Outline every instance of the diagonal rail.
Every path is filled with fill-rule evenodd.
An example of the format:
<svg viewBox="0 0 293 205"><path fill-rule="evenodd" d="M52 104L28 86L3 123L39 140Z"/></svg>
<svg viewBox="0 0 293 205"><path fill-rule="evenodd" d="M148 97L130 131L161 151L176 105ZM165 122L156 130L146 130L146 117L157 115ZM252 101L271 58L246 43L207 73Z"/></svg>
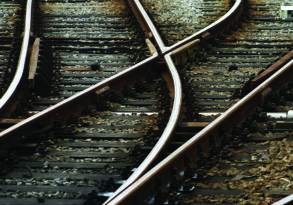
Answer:
<svg viewBox="0 0 293 205"><path fill-rule="evenodd" d="M194 44L198 44L202 40L213 37L223 30L228 26L226 25L231 25L238 20L242 12L245 1L243 0L236 0L231 8L222 16L214 22L204 28L174 44L170 46L166 46L154 24L140 1L141 0L128 0L129 4L133 6L140 19L144 19L145 25L151 33L154 39L160 50L160 54L165 55L169 53L175 52L176 50L180 50L184 48L192 46Z"/></svg>
<svg viewBox="0 0 293 205"><path fill-rule="evenodd" d="M121 72L67 99L34 115L7 129L0 133L0 143L7 144L13 140L18 140L14 138L18 135L21 139L21 135L40 125L43 122L50 120L59 118L71 107L76 105L84 99L91 99L97 92L101 93L105 90L107 90L112 87L117 83L131 75L135 75L140 71L147 72L148 67L154 67L149 65L159 58L156 52L153 56L132 67ZM169 140L177 124L180 114L182 99L182 88L179 75L172 60L168 55L164 57L173 84L174 94L172 113L165 129L161 137L147 157L133 174L127 181L120 190L122 190L131 184L146 172L154 162ZM150 19L147 15L139 1L135 1L135 7L142 16L154 38L154 39L161 52L165 46L162 41L160 36Z"/></svg>
<svg viewBox="0 0 293 205"><path fill-rule="evenodd" d="M155 26L150 17L147 13L145 9L141 3L140 0L128 0L128 2L134 13L138 19L138 21L143 21L144 26L146 26L151 36L154 40L156 45L159 49L159 52L160 54L164 52L169 49L165 46L165 45L158 31Z"/></svg>

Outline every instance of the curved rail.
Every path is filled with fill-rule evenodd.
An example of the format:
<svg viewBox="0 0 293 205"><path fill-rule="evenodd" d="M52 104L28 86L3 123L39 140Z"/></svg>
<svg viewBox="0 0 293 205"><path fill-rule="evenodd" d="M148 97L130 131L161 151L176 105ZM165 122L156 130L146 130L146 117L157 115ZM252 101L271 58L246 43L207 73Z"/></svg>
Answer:
<svg viewBox="0 0 293 205"><path fill-rule="evenodd" d="M20 86L20 84L22 80L25 73L25 69L27 58L29 46L30 36L32 24L32 6L33 0L27 0L26 7L25 22L24 27L24 31L21 49L19 58L16 71L12 81L10 84L8 88L0 100L0 115L4 112L8 105L12 100Z"/></svg>
<svg viewBox="0 0 293 205"><path fill-rule="evenodd" d="M195 167L196 163L193 158L199 144L211 136L216 135L222 130L230 130L232 125L239 123L255 110L258 106L263 104L268 94L269 94L274 90L278 90L293 79L293 60L291 59L290 61L265 81L216 119L197 134L176 150L158 164L143 176L139 179L113 200L111 201L110 205L125 204L136 204L139 200L143 205L143 201L151 191L156 192L160 190L167 190L170 186L170 181L175 178L179 178L184 176L189 167ZM153 200L155 200L155 194L150 194ZM176 176L172 175L176 172Z"/></svg>
<svg viewBox="0 0 293 205"><path fill-rule="evenodd" d="M161 54L165 55L179 48L183 48L187 46L189 46L194 43L199 43L200 39L204 39L213 35L211 34L216 34L215 30L216 31L219 30L219 31L231 24L237 20L239 15L241 12L244 5L244 0L236 0L230 10L217 20L206 27L186 38L178 42L171 46L166 46L157 30L155 26L151 20L143 6L139 0L135 0L133 1L129 0L130 5L131 4L135 4L136 7L140 14L141 18L145 19L145 23L152 34L155 40L157 45L159 46Z"/></svg>
<svg viewBox="0 0 293 205"><path fill-rule="evenodd" d="M157 159L159 155L166 146L172 135L177 125L180 115L182 103L182 87L180 77L175 65L170 55L165 55L164 59L168 68L168 71L172 81L172 86L174 97L172 105L173 105L170 118L161 136L158 141L147 156L135 171L114 193L104 204L108 204L124 190L128 187L138 179L150 169ZM134 0L133 3L129 2L135 10L137 10L143 18L147 24L161 53L165 51L166 48L164 44L158 31L145 10L139 0Z"/></svg>

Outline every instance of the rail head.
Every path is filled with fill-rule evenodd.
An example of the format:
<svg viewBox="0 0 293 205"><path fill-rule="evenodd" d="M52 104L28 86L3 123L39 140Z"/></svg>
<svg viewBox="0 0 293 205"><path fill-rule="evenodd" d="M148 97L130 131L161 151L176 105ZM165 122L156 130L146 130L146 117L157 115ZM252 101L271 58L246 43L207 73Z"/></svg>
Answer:
<svg viewBox="0 0 293 205"><path fill-rule="evenodd" d="M154 164L163 150L166 146L170 139L177 125L180 116L182 104L182 87L180 77L178 72L170 55L166 55L164 58L167 65L169 73L171 77L174 91L173 92L174 94L172 111L167 124L163 132L158 141L147 156L143 161L133 173L111 196L107 200L104 204L111 204L111 201L132 184L137 180L151 168Z"/></svg>
<svg viewBox="0 0 293 205"><path fill-rule="evenodd" d="M9 104L17 94L17 92L20 86L22 80L25 74L25 69L28 53L31 30L32 30L32 18L33 0L27 0L26 7L23 38L20 53L17 65L16 71L12 80L9 86L6 91L3 95L0 100L0 114L2 115L5 110Z"/></svg>
<svg viewBox="0 0 293 205"><path fill-rule="evenodd" d="M196 146L203 140L226 128L228 120L229 127L232 123L237 124L236 119L241 117L243 121L254 109L256 110L257 106L263 104L268 94L274 90L278 90L285 84L293 80L293 59L285 65L260 85L239 101L215 120L176 150L164 159L115 198L109 203L110 205L127 204L136 204L139 200L141 204L145 204L143 202L151 191L156 192L167 189L170 185L169 181L173 178L184 176L187 167L193 167L194 159L196 151ZM155 200L156 193L151 194L151 199ZM173 176L174 172L179 176Z"/></svg>
<svg viewBox="0 0 293 205"><path fill-rule="evenodd" d="M135 0L131 1L135 4L136 8L147 24L157 45L160 49L160 53L164 53L164 59L169 68L169 72L172 78L174 89L174 97L173 104L172 113L169 120L167 125L161 137L155 146L144 161L143 161L139 167L127 181L122 188L118 189L116 193L124 193L125 189L131 188L134 183L146 172L155 161L158 156L158 154L165 146L176 126L179 118L182 101L182 90L179 75L172 60L170 56L166 51L167 50L171 51L170 49L166 48L157 30L139 0ZM34 125L40 119L44 119L56 113L80 99L92 93L111 85L112 83L117 81L121 78L126 76L129 72L133 72L141 67L133 66L135 67L130 68L85 90L31 117L19 123L0 133L0 140L4 140L8 138L12 134L20 131L24 128L28 129L29 127ZM211 26L199 32L184 40L180 43L173 46L172 49L177 48L193 40L199 36L207 32L212 29ZM115 204L114 201L120 197L121 195L117 198L113 197L106 203ZM158 56L154 56L142 63L144 63L154 60ZM32 0L28 0L28 7L33 8L31 4ZM238 2L242 2L241 0L237 0L233 7L233 9ZM23 44L23 46L28 47L28 42L27 44ZM29 41L29 33L27 37ZM25 62L25 59L21 61ZM220 23L218 21L217 25Z"/></svg>
<svg viewBox="0 0 293 205"><path fill-rule="evenodd" d="M159 55L155 52L153 56L141 62L136 65L117 74L71 97L60 102L55 105L48 108L36 114L1 132L0 133L0 143L5 144L10 141L12 136L20 136L29 131L31 127L37 126L43 121L53 118L59 118L65 110L72 106L76 105L80 100L85 99L89 99L89 96L98 92L103 92L105 88L109 88L123 79L127 79L127 75L128 76L142 70L145 72L148 72L148 70L143 68L157 60L158 60ZM172 113L169 120L167 125L161 137L155 146L152 150L147 157L128 181L130 183L123 186L126 187L147 171L157 158L160 152L165 146L177 124L179 118L182 100L182 90L179 75L177 71L171 58L165 57L169 70L168 70L171 77L173 81L174 91L174 99L173 104ZM154 26L141 5L139 1L134 1L137 9L149 24L151 28L152 34L156 40L158 47L162 49L164 45L159 41L160 37ZM148 66L151 68L154 66Z"/></svg>

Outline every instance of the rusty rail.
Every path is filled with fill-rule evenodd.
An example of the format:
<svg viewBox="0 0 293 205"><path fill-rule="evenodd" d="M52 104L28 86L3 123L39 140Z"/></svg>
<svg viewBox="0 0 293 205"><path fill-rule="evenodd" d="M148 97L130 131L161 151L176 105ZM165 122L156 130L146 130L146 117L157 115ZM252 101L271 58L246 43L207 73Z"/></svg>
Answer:
<svg viewBox="0 0 293 205"><path fill-rule="evenodd" d="M262 82L267 78L277 71L280 67L284 66L286 63L292 59L293 59L293 50L289 52L286 55L280 59L274 64L272 65L268 68L262 72L255 78L252 81L252 86L255 86L261 82Z"/></svg>
<svg viewBox="0 0 293 205"><path fill-rule="evenodd" d="M148 31L149 35L148 36L154 38L156 43L159 47L161 53L159 54L165 55L169 53L176 53L182 50L182 49L186 49L198 44L202 41L212 37L219 34L219 32L224 31L228 26L232 26L239 18L241 13L242 13L245 2L244 0L236 0L230 10L217 20L206 27L197 32L190 36L178 42L171 46L166 46L158 32L154 24L151 20L143 6L139 0L128 0L131 7L139 22L143 25L144 29L142 30Z"/></svg>
<svg viewBox="0 0 293 205"><path fill-rule="evenodd" d="M15 74L8 88L0 100L0 115L2 115L8 108L17 94L21 86L21 81L23 80L25 73L25 68L26 66L29 47L30 36L32 28L32 18L33 0L27 0L25 17L24 28L23 36L21 49Z"/></svg>
<svg viewBox="0 0 293 205"><path fill-rule="evenodd" d="M263 104L270 93L279 89L293 79L293 60L291 60L260 85L207 126L197 134L176 150L158 164L143 176L139 179L108 204L114 205L121 204L137 204L137 201L140 201L140 204L144 204L145 200L149 197L155 201L160 195L164 195L174 181L182 179L190 169L197 168L198 156L195 154L199 152L200 147L208 143L211 138L216 141L220 140L219 133L230 130L232 126L241 122L249 115L256 111L257 107Z"/></svg>
<svg viewBox="0 0 293 205"><path fill-rule="evenodd" d="M108 204L124 190L132 184L150 169L154 164L158 158L160 154L167 145L177 125L180 115L182 103L182 88L180 78L173 61L168 54L165 58L168 67L169 73L171 77L174 90L174 97L172 105L173 105L170 118L161 136L158 141L147 156L143 161L133 173L114 193L104 204Z"/></svg>

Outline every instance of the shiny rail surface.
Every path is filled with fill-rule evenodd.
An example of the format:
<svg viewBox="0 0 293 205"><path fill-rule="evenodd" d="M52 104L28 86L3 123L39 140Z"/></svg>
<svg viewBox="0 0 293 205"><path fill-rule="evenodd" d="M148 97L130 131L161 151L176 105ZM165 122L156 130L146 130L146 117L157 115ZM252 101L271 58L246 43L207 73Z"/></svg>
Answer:
<svg viewBox="0 0 293 205"><path fill-rule="evenodd" d="M139 0L135 0L133 1L129 0L128 2L131 6L131 7L134 11L135 14L137 14L138 21L142 20L147 28L150 36L153 38L155 44L159 49L160 54L166 50L166 47L159 33L149 16Z"/></svg>
<svg viewBox="0 0 293 205"><path fill-rule="evenodd" d="M22 14L24 10L24 3L12 1L13 0L7 0L0 3L0 13L1 11L0 18L1 18L0 25L0 39L1 43L0 48L1 57L0 62L0 96L2 96L7 89L9 84L12 80L17 62L17 56L20 51L19 45L21 40L20 33L22 29Z"/></svg>
<svg viewBox="0 0 293 205"><path fill-rule="evenodd" d="M25 73L25 67L27 62L29 45L31 30L32 32L32 18L33 0L27 0L24 27L23 36L20 54L18 62L16 71L13 79L3 96L1 97L0 102L0 116L4 112L8 105L13 99L17 94L17 92L20 87L21 81L23 80Z"/></svg>
<svg viewBox="0 0 293 205"><path fill-rule="evenodd" d="M157 57L156 53L151 57L146 59L139 63L108 78L92 86L85 90L62 101L36 114L5 130L0 134L2 140L4 140L3 143L5 143L5 138L6 140L8 135L10 136L14 134L19 129L21 129L27 126L33 128L37 124L39 119L44 119L42 120L50 119L52 116L61 115L63 113L57 113L61 110L65 110L69 108L67 107L73 106L79 104L79 101L83 98L85 99L92 95L95 95L96 91L102 93L103 89L107 90L109 86L112 86L112 84L119 84L120 81L125 81L135 75L134 73L139 72L148 65L152 64ZM30 0L28 3L29 8L31 9L32 4L29 4ZM82 106L85 108L87 104L86 103ZM19 64L23 66L23 64ZM63 114L65 114L66 110L65 112Z"/></svg>
<svg viewBox="0 0 293 205"><path fill-rule="evenodd" d="M204 29L198 33L193 36L195 37L193 41L189 41L188 38L186 39L184 45L180 48L176 49L176 44L173 48L171 45L171 50L174 49L173 52L173 54L177 54L181 52L187 48L187 49L193 45L194 45L198 44L201 40L199 36L204 33L208 30L213 31L213 27L211 24L211 27L208 27ZM240 11L241 12L243 5L243 1L237 1L232 8L228 13L233 14L232 16L235 17L234 15L238 16ZM220 24L224 22L228 24L230 24L226 21L229 21L228 15L226 15L213 24L217 29L217 26L222 25ZM202 38L211 38L209 37L213 35L213 33L206 33L209 35L203 35L204 37ZM121 202L119 200L119 202L115 200L111 202L114 204L119 203ZM198 38L195 36L199 35ZM142 199L138 197L137 199ZM149 189L153 189L151 188L149 187ZM131 191L130 189L129 194ZM122 205L124 202L123 200ZM134 202L135 201L131 202L134 203ZM215 31L217 30L216 28ZM138 186L140 186L139 184ZM129 203L131 203L130 201ZM191 38L192 40L192 37Z"/></svg>
<svg viewBox="0 0 293 205"><path fill-rule="evenodd" d="M163 40L166 45L170 46L197 32L199 30L207 26L216 20L221 16L225 14L230 8L231 4L231 0L220 0L216 1L212 0L207 0L203 1L199 0L190 1L186 0L172 0L174 1L162 0L159 1L155 0L141 0L142 4L145 8L147 12L151 15L153 21L161 34Z"/></svg>

